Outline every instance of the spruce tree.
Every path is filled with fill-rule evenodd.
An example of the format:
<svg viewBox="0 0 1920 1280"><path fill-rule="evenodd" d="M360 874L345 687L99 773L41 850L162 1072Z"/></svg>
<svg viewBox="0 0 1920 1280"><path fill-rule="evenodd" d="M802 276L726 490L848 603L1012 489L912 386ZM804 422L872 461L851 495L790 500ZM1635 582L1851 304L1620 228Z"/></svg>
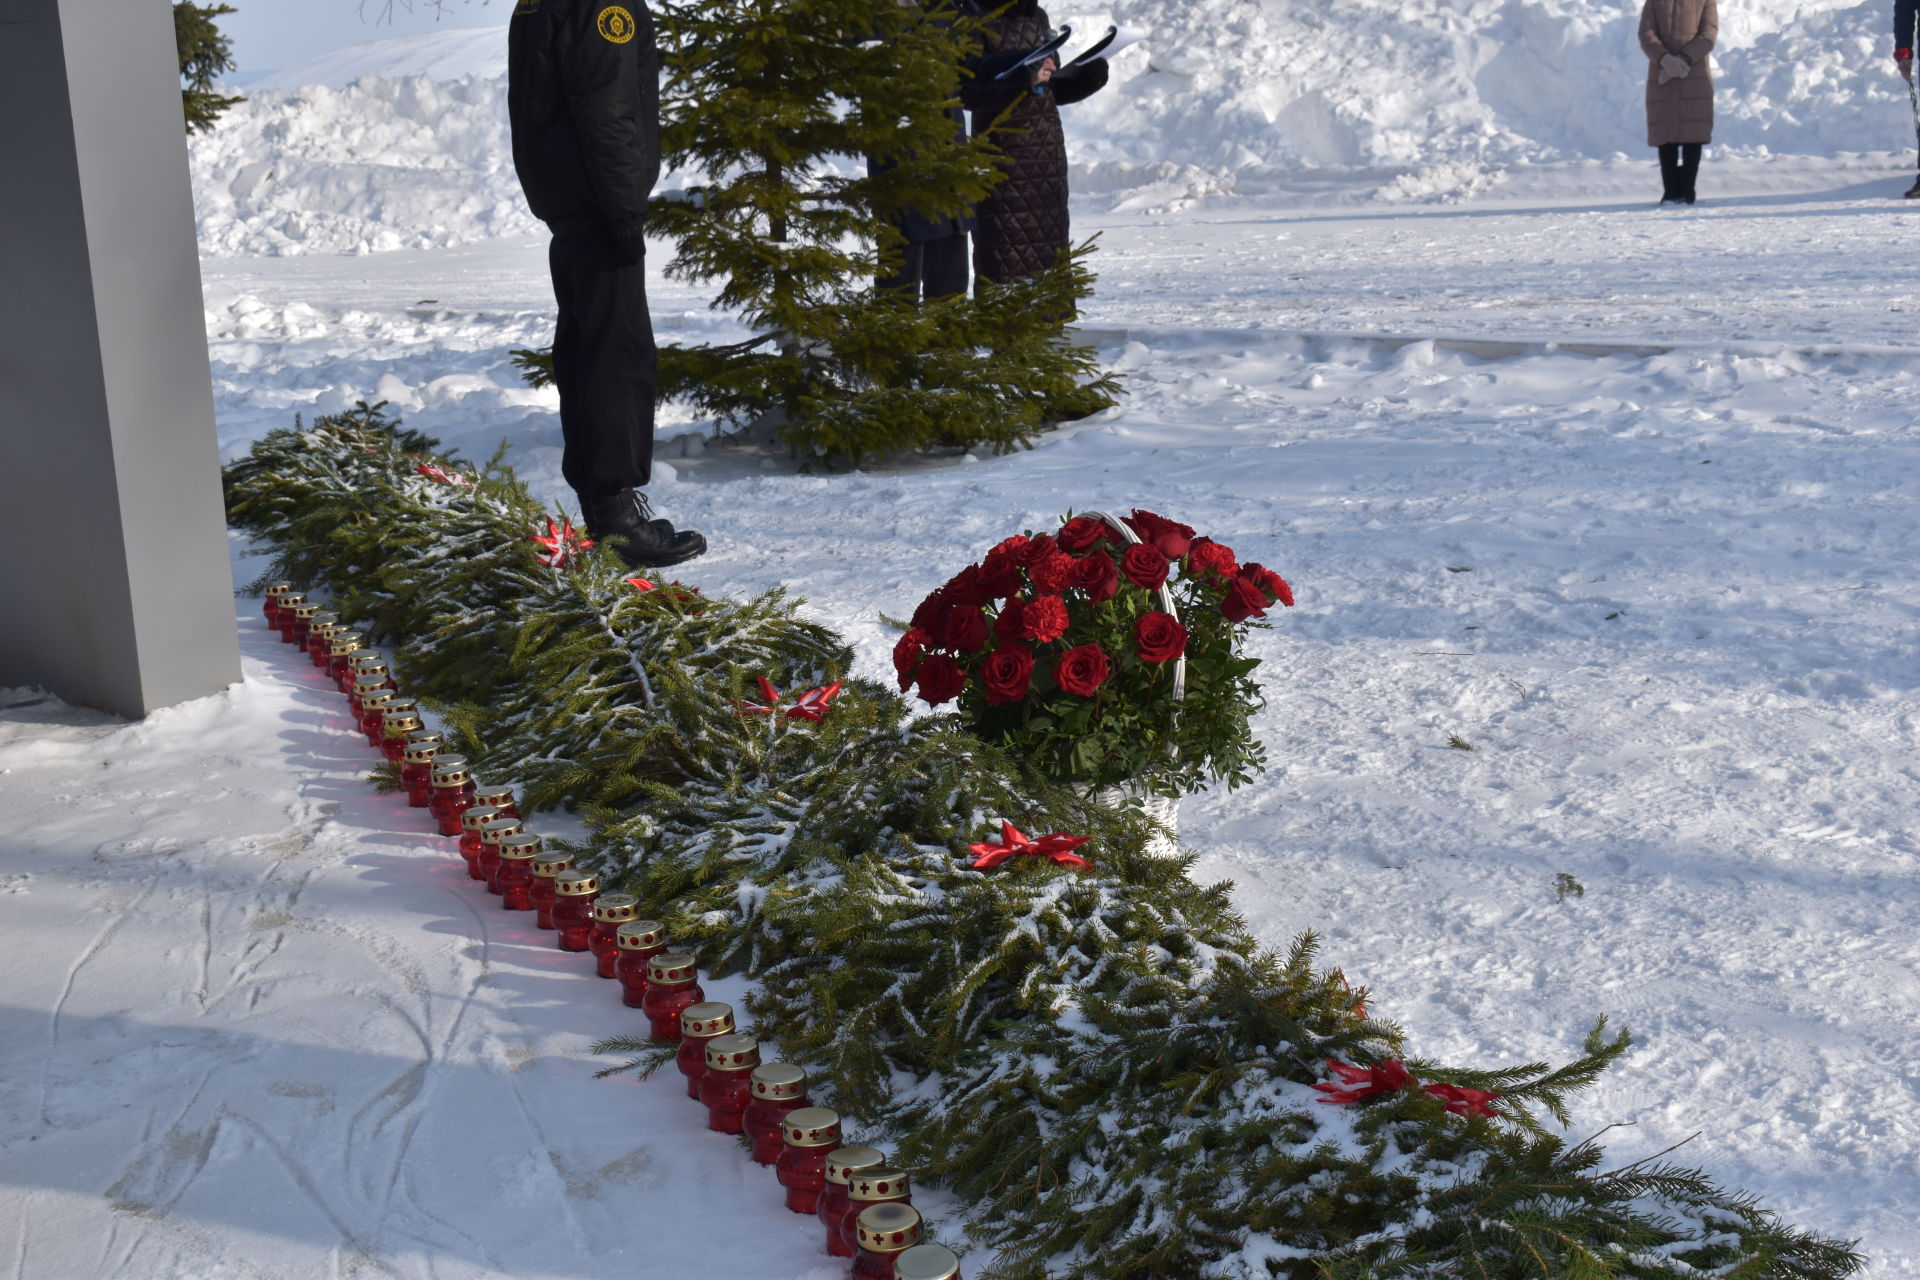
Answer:
<svg viewBox="0 0 1920 1280"><path fill-rule="evenodd" d="M215 25L218 18L237 11L229 4L198 5L186 0L179 0L172 6L180 75L184 83L182 94L186 128L189 133L209 131L222 113L245 99L216 92L213 87L218 75L237 69L231 55L231 40Z"/></svg>

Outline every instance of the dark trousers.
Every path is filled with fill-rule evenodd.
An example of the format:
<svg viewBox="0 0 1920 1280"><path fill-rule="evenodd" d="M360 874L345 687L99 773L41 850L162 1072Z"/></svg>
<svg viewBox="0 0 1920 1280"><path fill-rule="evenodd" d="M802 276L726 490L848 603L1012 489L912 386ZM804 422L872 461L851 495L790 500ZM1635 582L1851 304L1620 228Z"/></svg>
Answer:
<svg viewBox="0 0 1920 1280"><path fill-rule="evenodd" d="M917 300L923 297L929 299L964 294L968 287L968 236L963 231L933 240L907 244L904 249L901 269L896 275L876 280L877 287L882 290L894 289L908 293Z"/></svg>
<svg viewBox="0 0 1920 1280"><path fill-rule="evenodd" d="M548 256L559 313L552 354L564 444L562 471L567 483L583 498L602 497L647 484L650 477L657 379L655 346L645 290L645 264L619 265L610 236L588 233L555 236Z"/></svg>
<svg viewBox="0 0 1920 1280"><path fill-rule="evenodd" d="M1676 201L1690 204L1695 202L1697 175L1701 158L1702 144L1670 144L1659 145L1658 151L1663 183L1663 201Z"/></svg>

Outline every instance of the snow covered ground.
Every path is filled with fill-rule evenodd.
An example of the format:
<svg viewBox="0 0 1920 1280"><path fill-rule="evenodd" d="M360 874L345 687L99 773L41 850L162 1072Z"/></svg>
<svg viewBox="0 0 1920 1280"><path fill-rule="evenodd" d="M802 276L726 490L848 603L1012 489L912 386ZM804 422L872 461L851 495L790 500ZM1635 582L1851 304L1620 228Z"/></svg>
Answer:
<svg viewBox="0 0 1920 1280"><path fill-rule="evenodd" d="M1073 508L1146 506L1188 521L1290 577L1300 602L1262 636L1272 771L1243 791L1187 801L1182 835L1275 945L1305 928L1429 1058L1478 1062L1566 1057L1595 1012L1630 1023L1640 1046L1578 1109L1621 1163L1699 1135L1677 1153L1809 1227L1864 1239L1873 1280L1920 1276L1920 1076L1909 1042L1920 1017L1920 583L1919 296L1912 283L1908 156L1709 154L1696 210L1651 210L1652 166L1561 146L1554 159L1448 189L1360 164L1197 198L1189 174L1089 193L1076 225L1102 232L1099 293L1083 324L1131 390L1123 405L1008 458L956 457L812 477L761 446L722 443L676 408L663 414L658 504L714 543L682 576L719 593L788 584L883 673L893 615L1002 535ZM0 929L20 954L0 1059L0 1218L21 1280L259 1276L825 1277L844 1273L666 1077L644 1086L592 1081L591 1040L633 1025L610 989L470 890L438 840L357 780L368 759L309 670L261 639L242 600L243 686L127 726L17 691L0 695ZM522 476L562 502L554 397L520 385L505 354L551 332L543 248L474 165L442 184L473 197L414 247L370 256L271 256L270 213L221 222L204 178L236 150L201 153L208 334L223 448L230 457L270 427L374 397L471 455L508 440ZM394 171L367 176L375 211L320 247L371 247L367 224L402 226L440 198L399 132ZM353 128L286 106L259 181L309 144L365 159L394 117L367 109ZM416 80L362 86L362 104L438 102L445 137L486 157L485 107ZM653 246L655 315L663 338L734 333L697 291L659 279L667 249ZM1793 29L1767 4L1746 16L1796 40L1823 22L1881 25L1877 9L1830 10ZM287 184L287 207L342 210L335 168ZM419 206L381 203L400 181L421 183ZM1842 95L1803 63L1797 89Z"/></svg>

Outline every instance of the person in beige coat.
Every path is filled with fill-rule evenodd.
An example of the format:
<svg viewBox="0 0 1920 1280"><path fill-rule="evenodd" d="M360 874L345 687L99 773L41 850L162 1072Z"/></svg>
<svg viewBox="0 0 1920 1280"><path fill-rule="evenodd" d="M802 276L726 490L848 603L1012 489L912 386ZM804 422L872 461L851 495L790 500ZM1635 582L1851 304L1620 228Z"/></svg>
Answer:
<svg viewBox="0 0 1920 1280"><path fill-rule="evenodd" d="M1649 145L1658 149L1663 181L1662 203L1695 204L1695 188L1702 147L1711 141L1713 122L1713 82L1709 55L1718 37L1717 0L1644 0L1638 31L1640 43L1649 60L1646 100Z"/></svg>

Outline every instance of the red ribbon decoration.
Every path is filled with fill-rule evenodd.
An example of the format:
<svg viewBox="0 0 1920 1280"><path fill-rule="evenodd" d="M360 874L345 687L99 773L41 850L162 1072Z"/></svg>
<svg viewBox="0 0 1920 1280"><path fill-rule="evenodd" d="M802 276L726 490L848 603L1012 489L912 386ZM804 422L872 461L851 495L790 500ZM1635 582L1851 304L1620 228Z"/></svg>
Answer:
<svg viewBox="0 0 1920 1280"><path fill-rule="evenodd" d="M556 568L566 565L577 551L591 547L595 544L572 526L569 517L557 524L552 516L547 516L547 530L545 534L535 533L530 540L548 550L536 556L543 565Z"/></svg>
<svg viewBox="0 0 1920 1280"><path fill-rule="evenodd" d="M1032 841L1009 822L1002 820L1002 843L974 843L968 847L976 856L970 867L977 870L988 870L1016 856L1046 857L1059 864L1083 870L1091 866L1088 861L1070 851L1089 841L1091 837L1054 833Z"/></svg>
<svg viewBox="0 0 1920 1280"><path fill-rule="evenodd" d="M1330 1057L1325 1061L1328 1068L1342 1083L1325 1082L1313 1084L1311 1088L1324 1094L1321 1102L1345 1105L1370 1097L1400 1092L1411 1083L1428 1095L1441 1100L1446 1110L1455 1115L1491 1117L1496 1115L1490 1105L1500 1094L1442 1082L1419 1083L1401 1060L1393 1060L1375 1067L1361 1068Z"/></svg>
<svg viewBox="0 0 1920 1280"><path fill-rule="evenodd" d="M472 483L467 481L457 472L445 470L430 462L422 462L415 467L415 473L426 477L439 483L469 487L475 487Z"/></svg>
<svg viewBox="0 0 1920 1280"><path fill-rule="evenodd" d="M634 588L636 592L643 594L656 589L656 584L641 577L636 576L623 579L626 583Z"/></svg>
<svg viewBox="0 0 1920 1280"><path fill-rule="evenodd" d="M1423 1092L1442 1100L1446 1110L1456 1115L1492 1117L1496 1114L1489 1104L1499 1097L1497 1093L1441 1082L1432 1082L1423 1086Z"/></svg>
<svg viewBox="0 0 1920 1280"><path fill-rule="evenodd" d="M743 716L757 714L781 714L790 719L803 719L816 723L822 722L826 711L830 709L830 700L841 690L842 682L836 681L829 685L810 689L797 696L793 704L783 709L778 706L783 697L765 676L756 678L766 704L740 703L738 713Z"/></svg>

